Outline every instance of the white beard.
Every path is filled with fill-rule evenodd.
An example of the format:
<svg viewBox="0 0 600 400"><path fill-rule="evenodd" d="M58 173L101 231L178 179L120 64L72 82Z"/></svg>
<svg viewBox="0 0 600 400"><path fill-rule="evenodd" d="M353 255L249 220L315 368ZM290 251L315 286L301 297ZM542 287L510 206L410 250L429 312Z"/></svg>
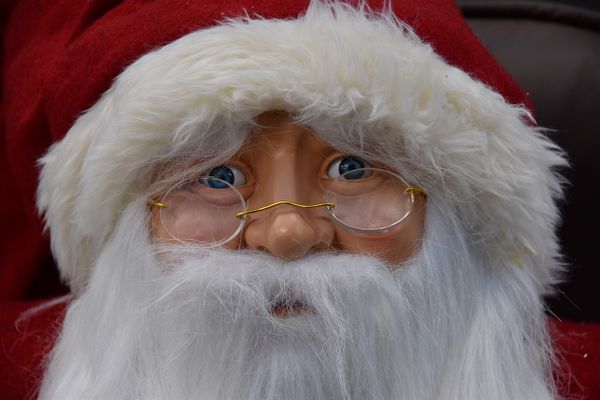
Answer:
<svg viewBox="0 0 600 400"><path fill-rule="evenodd" d="M499 265L487 265L483 258L470 254L460 227L429 198L426 234L419 253L408 263L393 270L373 257L338 253L315 254L296 262L284 262L262 253L218 249L162 248L160 258L148 240L145 204L131 204L95 267L87 291L71 303L40 392L40 399L248 399L252 400L287 399L410 399L515 399L531 400L555 398L550 376L548 343L542 305L534 285L525 270L518 276ZM292 318L278 318L270 312L274 302L300 300L311 310Z"/></svg>

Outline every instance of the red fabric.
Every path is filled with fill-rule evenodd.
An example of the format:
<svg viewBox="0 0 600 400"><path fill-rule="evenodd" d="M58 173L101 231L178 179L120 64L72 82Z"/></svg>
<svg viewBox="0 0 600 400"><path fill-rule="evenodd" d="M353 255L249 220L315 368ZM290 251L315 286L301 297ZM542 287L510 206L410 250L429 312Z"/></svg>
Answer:
<svg viewBox="0 0 600 400"><path fill-rule="evenodd" d="M56 338L59 327L64 315L65 303L61 303L28 316L24 312L39 303L8 303L0 306L0 391L2 400L19 400L35 398L43 371L43 362ZM600 326L555 321L551 321L550 324L556 348L559 354L560 368L556 373L561 394L567 399L600 400L600 382L597 377L600 366Z"/></svg>
<svg viewBox="0 0 600 400"><path fill-rule="evenodd" d="M573 399L600 400L600 324L588 324L553 320L550 324L550 329L560 368L556 375L560 393L567 399Z"/></svg>
<svg viewBox="0 0 600 400"><path fill-rule="evenodd" d="M43 303L39 302L16 302L0 304L0 397L4 400L14 400L35 399L42 378L44 361L56 339L64 314L65 302L28 315L24 312Z"/></svg>

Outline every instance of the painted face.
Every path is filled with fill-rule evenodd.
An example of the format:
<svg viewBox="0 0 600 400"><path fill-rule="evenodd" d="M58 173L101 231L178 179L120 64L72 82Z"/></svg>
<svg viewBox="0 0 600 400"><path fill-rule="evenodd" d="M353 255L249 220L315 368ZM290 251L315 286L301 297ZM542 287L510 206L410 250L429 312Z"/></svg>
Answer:
<svg viewBox="0 0 600 400"><path fill-rule="evenodd" d="M254 129L247 145L223 165L212 168L204 174L208 177L217 176L219 181L202 180L200 189L213 186L233 187L244 198L248 210L260 208L278 201L286 200L305 205L312 205L324 202L337 182L356 185L356 181L364 178L367 186L377 182L376 177L361 172L351 173L353 169L372 168L383 170L379 175L387 177L381 181L380 187L390 186L387 179L393 175L385 173L386 166L371 163L355 155L341 153L318 138L309 128L295 123L285 112L267 112L258 117L258 127ZM394 265L408 259L419 245L423 232L425 205L425 196L419 192L411 195L410 212L401 222L391 228L372 232L350 229L334 219L326 207L300 208L284 204L248 215L242 228L233 239L222 245L232 249L241 248L261 250L286 260L298 259L313 251L334 250L372 254ZM173 233L165 225L165 219L160 217L160 208L152 208L152 236L157 243L173 241ZM385 194L377 198L377 208L384 211L363 218L378 218L386 214L385 209L394 207L394 202L385 202L387 190L376 192ZM349 218L362 218L366 205L356 201L350 209ZM186 216L180 216L184 222L192 220ZM214 211L206 214L206 218L215 216ZM337 196L340 211L342 198Z"/></svg>

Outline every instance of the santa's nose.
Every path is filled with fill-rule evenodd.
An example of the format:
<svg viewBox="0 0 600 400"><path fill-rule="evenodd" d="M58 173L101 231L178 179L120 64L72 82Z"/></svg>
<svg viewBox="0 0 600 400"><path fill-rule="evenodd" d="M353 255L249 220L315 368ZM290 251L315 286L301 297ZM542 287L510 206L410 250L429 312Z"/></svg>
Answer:
<svg viewBox="0 0 600 400"><path fill-rule="evenodd" d="M244 235L245 247L266 251L277 257L287 260L300 259L312 251L329 248L333 239L333 228L328 218L323 215L313 215L319 213L315 210L299 209L289 205L283 205L261 213L254 214L248 222Z"/></svg>

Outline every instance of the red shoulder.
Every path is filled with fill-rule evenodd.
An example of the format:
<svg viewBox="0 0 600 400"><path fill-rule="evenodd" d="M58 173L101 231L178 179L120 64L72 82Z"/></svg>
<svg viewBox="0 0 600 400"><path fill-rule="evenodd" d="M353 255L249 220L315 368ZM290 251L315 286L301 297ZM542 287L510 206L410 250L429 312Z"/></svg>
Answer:
<svg viewBox="0 0 600 400"><path fill-rule="evenodd" d="M591 324L566 321L550 320L549 325L554 347L559 364L559 369L556 374L559 387L559 391L564 398L571 399L600 400L600 324Z"/></svg>
<svg viewBox="0 0 600 400"><path fill-rule="evenodd" d="M9 400L35 399L43 371L44 362L58 335L66 307L65 298L43 302L12 302L0 304L0 391L2 399Z"/></svg>

